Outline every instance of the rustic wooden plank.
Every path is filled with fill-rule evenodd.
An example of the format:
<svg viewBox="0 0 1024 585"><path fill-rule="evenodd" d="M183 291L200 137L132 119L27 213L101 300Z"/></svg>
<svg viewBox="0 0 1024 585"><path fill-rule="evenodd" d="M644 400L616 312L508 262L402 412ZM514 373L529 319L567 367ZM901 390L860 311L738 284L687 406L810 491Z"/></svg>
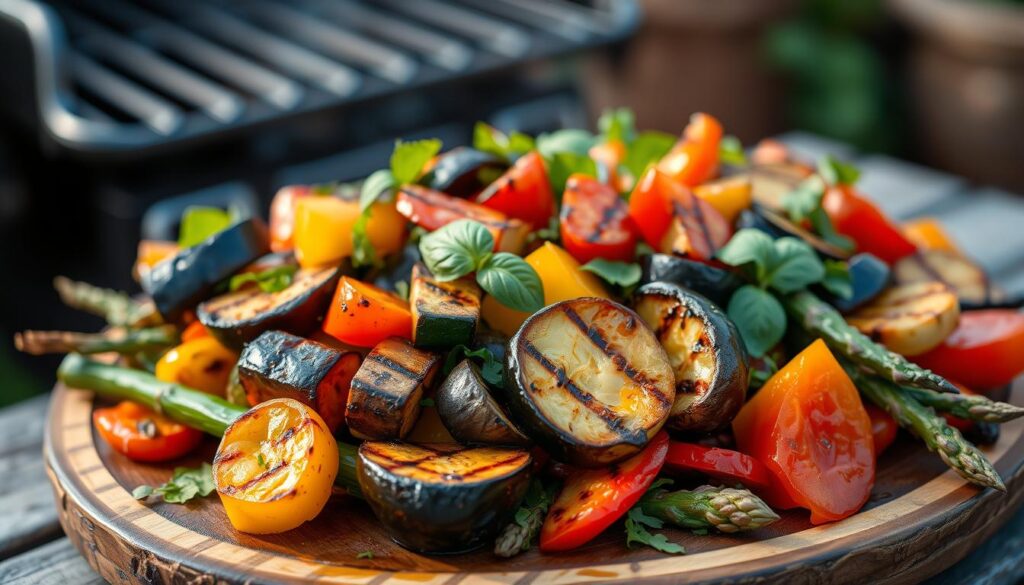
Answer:
<svg viewBox="0 0 1024 585"><path fill-rule="evenodd" d="M964 252L975 259L993 275L1019 265L1024 253L1024 198L994 188L981 188L962 196L966 204L937 216Z"/></svg>
<svg viewBox="0 0 1024 585"><path fill-rule="evenodd" d="M1022 509L998 532L982 546L955 565L927 582L927 585L999 585L1007 583L1019 583L1024 581L1024 509Z"/></svg>
<svg viewBox="0 0 1024 585"><path fill-rule="evenodd" d="M104 583L103 579L91 568L66 537L51 542L0 563L0 582L9 585L87 585Z"/></svg>
<svg viewBox="0 0 1024 585"><path fill-rule="evenodd" d="M42 442L46 411L49 395L37 397L0 411L0 512L6 520L0 524L0 559L4 559L35 546L58 537L61 533L52 491L46 488L47 482L42 451Z"/></svg>
<svg viewBox="0 0 1024 585"><path fill-rule="evenodd" d="M900 220L915 216L935 214L944 208L966 204L966 198L956 196L967 187L965 181L951 175L883 155L870 155L857 160L856 164L862 173L857 186L864 193L873 199L890 217Z"/></svg>

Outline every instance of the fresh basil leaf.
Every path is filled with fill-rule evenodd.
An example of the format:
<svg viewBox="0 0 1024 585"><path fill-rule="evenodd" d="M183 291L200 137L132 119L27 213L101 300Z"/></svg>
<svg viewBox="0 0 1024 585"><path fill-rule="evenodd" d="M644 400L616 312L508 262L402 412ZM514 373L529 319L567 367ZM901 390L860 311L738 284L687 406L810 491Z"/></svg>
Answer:
<svg viewBox="0 0 1024 585"><path fill-rule="evenodd" d="M848 266L845 262L836 260L826 259L824 262L825 275L821 283L828 291L837 297L848 300L853 297L853 284L852 277L849 271Z"/></svg>
<svg viewBox="0 0 1024 585"><path fill-rule="evenodd" d="M717 258L726 264L736 267L740 267L749 264L755 266L756 279L759 284L763 282L777 261L775 247L772 238L760 230L749 228L745 228L734 234L724 247L718 251Z"/></svg>
<svg viewBox="0 0 1024 585"><path fill-rule="evenodd" d="M453 280L479 270L488 259L494 246L493 236L483 225L476 221L463 219L450 223L435 231L425 235L420 239L419 248L423 259L429 270L438 280L445 281Z"/></svg>
<svg viewBox="0 0 1024 585"><path fill-rule="evenodd" d="M517 131L514 131L509 134L508 140L507 155L509 159L515 159L522 155L535 149L535 141L531 136Z"/></svg>
<svg viewBox="0 0 1024 585"><path fill-rule="evenodd" d="M230 213L218 208L202 206L190 206L183 212L179 230L179 246L183 249L194 246L204 241L209 237L224 230L232 224L232 217Z"/></svg>
<svg viewBox="0 0 1024 585"><path fill-rule="evenodd" d="M836 185L854 185L859 178L860 174L860 170L851 164L843 162L830 155L827 155L818 160L818 171L821 175L829 184Z"/></svg>
<svg viewBox="0 0 1024 585"><path fill-rule="evenodd" d="M577 173L593 177L597 177L597 165L589 156L581 155L571 152L558 152L547 158L548 176L554 192L559 198L564 191L567 180L572 175Z"/></svg>
<svg viewBox="0 0 1024 585"><path fill-rule="evenodd" d="M638 264L618 261L612 261L600 258L597 258L582 266L581 269L596 274L610 284L626 287L634 286L639 282L642 275L642 269Z"/></svg>
<svg viewBox="0 0 1024 585"><path fill-rule="evenodd" d="M360 202L360 212L365 212L383 193L391 193L395 186L395 180L391 170L387 169L381 169L368 176L361 186L359 202Z"/></svg>
<svg viewBox="0 0 1024 585"><path fill-rule="evenodd" d="M299 268L293 264L280 265L257 273L249 272L233 275L229 282L229 290L233 292L238 290L248 283L255 283L264 292L271 293L283 290L292 284L294 275Z"/></svg>
<svg viewBox="0 0 1024 585"><path fill-rule="evenodd" d="M443 143L437 139L427 139L408 142L397 140L390 161L391 171L395 185L401 185L416 182L423 168L440 150Z"/></svg>
<svg viewBox="0 0 1024 585"><path fill-rule="evenodd" d="M492 255L477 271L477 281L484 290L505 306L519 311L536 312L544 306L544 298L542 282L533 267L520 257L510 253L503 252Z"/></svg>
<svg viewBox="0 0 1024 585"><path fill-rule="evenodd" d="M785 311L779 302L771 293L751 285L745 285L737 290L730 299L727 310L728 315L737 327L751 357L760 357L781 340L785 332L787 323Z"/></svg>
<svg viewBox="0 0 1024 585"><path fill-rule="evenodd" d="M639 133L629 146L622 162L623 166L638 180L649 165L658 161L669 152L676 141L676 137L662 132L650 131Z"/></svg>
<svg viewBox="0 0 1024 585"><path fill-rule="evenodd" d="M557 153L564 153L568 152L583 156L587 156L590 148L595 144L596 138L588 131L580 129L564 129L539 135L536 139L536 149L545 157L551 157Z"/></svg>
<svg viewBox="0 0 1024 585"><path fill-rule="evenodd" d="M601 134L606 141L618 140L628 145L635 137L635 116L632 110L628 108L607 109L600 117L598 121L598 127Z"/></svg>
<svg viewBox="0 0 1024 585"><path fill-rule="evenodd" d="M377 257L376 251L368 235L367 229L369 220L372 213L372 206L361 214L353 226L352 231L353 244L352 265L357 268L367 266L371 266L378 267L383 265L382 260Z"/></svg>
<svg viewBox="0 0 1024 585"><path fill-rule="evenodd" d="M212 475L212 468L210 464L204 462L201 467L195 469L182 467L175 468L171 479L167 482L154 488L150 486L137 486L132 493L138 499L142 499L151 495L159 496L169 503L185 503L198 496L203 497L207 496L215 490L215 486Z"/></svg>
<svg viewBox="0 0 1024 585"><path fill-rule="evenodd" d="M802 240L794 237L784 237L774 241L774 247L776 262L769 270L765 283L782 293L789 293L794 292L816 282L820 282L825 275L824 266L811 246Z"/></svg>
<svg viewBox="0 0 1024 585"><path fill-rule="evenodd" d="M651 534L644 525L659 528L663 525L661 520L643 514L639 504L628 512L625 524L627 539L627 547L632 548L634 544L644 545L669 554L685 554L684 548L676 543L670 542L664 534Z"/></svg>
<svg viewBox="0 0 1024 585"><path fill-rule="evenodd" d="M473 139L473 147L477 150L490 153L506 159L511 160L534 149L535 145L532 137L514 130L510 135L506 135L497 129L483 122L477 122L474 128Z"/></svg>
<svg viewBox="0 0 1024 585"><path fill-rule="evenodd" d="M722 138L719 147L719 160L723 163L734 166L746 166L748 162L742 143L737 137L729 135Z"/></svg>

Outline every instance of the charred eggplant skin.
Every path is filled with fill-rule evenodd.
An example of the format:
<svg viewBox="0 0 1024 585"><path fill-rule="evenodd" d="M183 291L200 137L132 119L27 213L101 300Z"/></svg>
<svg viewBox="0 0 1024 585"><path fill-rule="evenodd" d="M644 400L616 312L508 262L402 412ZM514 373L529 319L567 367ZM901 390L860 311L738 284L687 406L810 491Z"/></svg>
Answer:
<svg viewBox="0 0 1024 585"><path fill-rule="evenodd" d="M672 283L656 282L641 286L634 292L634 307L653 329L664 346L670 338L674 327L683 327L687 320L696 319L702 329L702 334L693 348L684 355L674 355L672 350L665 348L677 372L676 399L667 423L670 428L683 431L700 433L714 431L729 423L745 402L749 379L749 361L738 330L721 309L706 297ZM704 380L705 384L692 384L679 378L680 369L697 361L699 352L709 352L714 364L710 380ZM650 322L651 315L661 315L660 311L647 311L644 302L664 302L669 304L668 321Z"/></svg>
<svg viewBox="0 0 1024 585"><path fill-rule="evenodd" d="M444 425L455 439L464 444L483 444L528 447L533 443L527 436L523 434L505 414L497 401L493 398L476 365L467 359L459 363L451 372L436 392L435 402L438 413Z"/></svg>
<svg viewBox="0 0 1024 585"><path fill-rule="evenodd" d="M303 335L313 330L322 319L341 274L339 268L327 268L311 271L312 282L306 282L304 271L297 272L292 286L277 293L265 293L256 288L245 293L227 293L241 298L242 294L249 294L251 302L267 302L270 306L263 312L244 319L231 319L221 314L216 306L217 297L200 304L197 309L197 318L211 334L224 345L237 351L264 332L270 330L279 330L298 335ZM308 289L289 299L285 295L291 296L291 287L309 285ZM280 298L287 298L285 302L278 302Z"/></svg>
<svg viewBox="0 0 1024 585"><path fill-rule="evenodd" d="M180 252L171 259L157 264L146 275L142 282L142 288L152 299L157 309L166 321L173 322L179 321L185 311L193 308L212 294L216 285L250 263L270 252L268 230L263 220L253 218L239 222L212 236L203 242Z"/></svg>
<svg viewBox="0 0 1024 585"><path fill-rule="evenodd" d="M479 178L480 172L486 169L493 169L496 177L508 167L506 163L494 155L468 147L456 147L438 157L435 165L423 178L421 182L428 187L456 197L467 197L486 186Z"/></svg>
<svg viewBox="0 0 1024 585"><path fill-rule="evenodd" d="M655 253L643 256L641 260L642 273L641 284L656 282L669 282L691 289L705 296L720 305L727 304L733 293L744 284L743 280L732 272L703 263L666 254Z"/></svg>
<svg viewBox="0 0 1024 585"><path fill-rule="evenodd" d="M454 477L453 481L435 482L401 475L394 470L398 463L384 464L369 453L401 443L386 441L362 443L356 461L359 484L372 510L394 540L407 549L422 553L454 553L470 551L492 542L498 531L510 520L524 497L531 477L532 459L527 451L511 449L495 450L520 461L511 472L482 480L471 477ZM427 445L433 454L444 456L445 452L441 447L461 449L454 445Z"/></svg>

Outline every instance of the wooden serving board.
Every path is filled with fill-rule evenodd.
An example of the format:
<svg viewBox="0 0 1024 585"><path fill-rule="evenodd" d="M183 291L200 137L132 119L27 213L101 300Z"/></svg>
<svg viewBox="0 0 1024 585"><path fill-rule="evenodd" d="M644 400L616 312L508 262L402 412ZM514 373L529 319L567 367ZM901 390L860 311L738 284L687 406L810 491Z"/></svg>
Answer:
<svg viewBox="0 0 1024 585"><path fill-rule="evenodd" d="M679 582L703 581L813 583L907 583L922 580L953 564L995 531L1024 500L1024 419L1003 426L1001 440L986 451L1007 483L1008 494L970 487L912 438L902 437L880 460L874 495L862 512L843 521L813 528L806 512L785 511L781 522L758 532L737 537L715 534L700 536L681 530L668 530L669 538L686 547L686 556L668 556L649 549L626 549L621 525L609 529L602 537L570 554L544 555L532 551L512 559L499 559L486 550L455 556L422 556L402 549L390 540L362 501L340 494L333 497L319 518L285 534L255 537L233 531L215 495L186 505L142 504L129 494L136 485L163 483L173 466L131 463L95 438L90 421L95 399L91 393L58 386L53 395L46 436L45 455L63 529L95 570L112 583L268 583L310 581L371 584L474 583ZM211 438L203 451L182 465L195 465L211 458L217 444ZM1024 379L1009 390L1009 401L1024 405ZM365 551L372 552L373 558L357 558Z"/></svg>

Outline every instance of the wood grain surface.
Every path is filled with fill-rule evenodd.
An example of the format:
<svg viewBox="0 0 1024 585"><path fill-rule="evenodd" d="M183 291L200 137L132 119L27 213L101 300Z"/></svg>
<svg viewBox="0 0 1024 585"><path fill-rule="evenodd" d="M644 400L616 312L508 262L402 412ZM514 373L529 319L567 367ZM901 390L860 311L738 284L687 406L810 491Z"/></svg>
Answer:
<svg viewBox="0 0 1024 585"><path fill-rule="evenodd" d="M568 555L541 555L534 551L506 561L483 551L467 555L428 557L409 552L392 543L362 502L342 495L335 496L317 519L289 533L259 537L233 532L215 496L185 505L137 502L129 493L136 485L166 481L171 466L134 464L96 442L88 420L94 403L91 393L57 387L51 407L45 452L62 524L70 539L101 576L115 583L128 574L146 582L287 582L302 578L345 583L563 583L588 581L677 582L681 579L736 582L891 583L917 582L951 565L995 531L1024 500L1024 420L1004 425L1002 437L988 452L1009 486L1009 495L968 486L914 440L904 439L882 457L872 499L860 514L838 523L812 528L804 511L785 512L781 522L761 532L739 537L720 535L699 536L673 529L668 536L687 548L687 556L666 556L649 549L626 550L621 530L614 527L593 543ZM1024 404L1024 383L1015 385L1012 401ZM211 455L215 445L211 439L193 463ZM373 559L357 559L364 550L373 552ZM880 565L885 567L884 578L878 578Z"/></svg>

